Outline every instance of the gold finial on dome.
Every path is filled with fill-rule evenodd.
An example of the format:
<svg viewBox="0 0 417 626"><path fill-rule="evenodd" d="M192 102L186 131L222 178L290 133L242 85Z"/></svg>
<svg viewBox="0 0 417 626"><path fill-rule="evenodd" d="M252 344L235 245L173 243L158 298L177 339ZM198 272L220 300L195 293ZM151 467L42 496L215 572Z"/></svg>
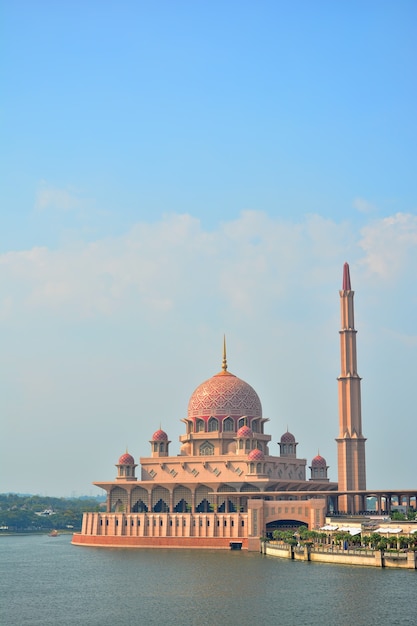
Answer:
<svg viewBox="0 0 417 626"><path fill-rule="evenodd" d="M227 367L226 348L226 341L225 336L224 334L223 345L223 354L222 369L225 373L227 371Z"/></svg>

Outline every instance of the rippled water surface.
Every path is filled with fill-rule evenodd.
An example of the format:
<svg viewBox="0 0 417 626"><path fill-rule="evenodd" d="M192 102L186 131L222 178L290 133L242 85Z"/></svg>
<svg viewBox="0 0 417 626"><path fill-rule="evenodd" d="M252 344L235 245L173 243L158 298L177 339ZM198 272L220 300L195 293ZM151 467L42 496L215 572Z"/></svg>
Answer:
<svg viewBox="0 0 417 626"><path fill-rule="evenodd" d="M17 537L0 537L0 626L42 625L119 626L141 624L168 625L247 625L251 624L291 626L314 625L362 626L417 624L417 571L398 571L294 562L239 551L149 550L98 549L71 546L69 534L53 538L46 536L33 535Z"/></svg>

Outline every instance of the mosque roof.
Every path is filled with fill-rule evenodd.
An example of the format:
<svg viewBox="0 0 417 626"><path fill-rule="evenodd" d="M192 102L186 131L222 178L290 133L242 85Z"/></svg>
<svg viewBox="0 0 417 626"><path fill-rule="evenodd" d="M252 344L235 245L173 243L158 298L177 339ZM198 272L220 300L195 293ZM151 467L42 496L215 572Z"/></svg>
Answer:
<svg viewBox="0 0 417 626"><path fill-rule="evenodd" d="M246 425L243 425L237 432L236 436L239 437L252 437L253 435L252 429Z"/></svg>
<svg viewBox="0 0 417 626"><path fill-rule="evenodd" d="M253 461L259 461L264 459L264 454L261 450L256 448L256 449L251 450L248 455L248 460Z"/></svg>
<svg viewBox="0 0 417 626"><path fill-rule="evenodd" d="M134 465L135 463L133 456L126 452L120 456L118 463L118 465Z"/></svg>
<svg viewBox="0 0 417 626"><path fill-rule="evenodd" d="M283 443L295 443L295 439L294 435L287 430L281 437L280 442Z"/></svg>
<svg viewBox="0 0 417 626"><path fill-rule="evenodd" d="M312 461L312 467L326 467L327 465L326 461L323 457L318 454L318 455L315 456Z"/></svg>
<svg viewBox="0 0 417 626"><path fill-rule="evenodd" d="M159 429L153 434L152 439L152 441L167 441L168 439L166 432L161 429Z"/></svg>
<svg viewBox="0 0 417 626"><path fill-rule="evenodd" d="M224 343L223 361L222 368L220 372L204 382L197 387L191 396L188 406L188 418L192 418L201 417L206 418L212 416L216 417L235 416L262 417L262 408L260 400L255 390L247 383L231 373L227 369L226 352Z"/></svg>

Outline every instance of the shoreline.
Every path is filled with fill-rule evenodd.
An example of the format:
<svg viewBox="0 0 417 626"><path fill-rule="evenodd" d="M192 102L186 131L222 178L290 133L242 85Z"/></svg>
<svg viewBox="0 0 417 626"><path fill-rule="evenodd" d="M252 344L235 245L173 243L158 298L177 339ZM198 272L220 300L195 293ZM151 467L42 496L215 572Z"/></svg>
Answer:
<svg viewBox="0 0 417 626"><path fill-rule="evenodd" d="M327 546L312 546L308 545L300 546L293 546L280 542L275 543L271 542L264 542L261 546L261 553L273 557L291 560L332 564L399 569L406 569L417 570L417 552L413 551L405 551L397 550L389 551L370 549L344 549L333 546L330 548Z"/></svg>

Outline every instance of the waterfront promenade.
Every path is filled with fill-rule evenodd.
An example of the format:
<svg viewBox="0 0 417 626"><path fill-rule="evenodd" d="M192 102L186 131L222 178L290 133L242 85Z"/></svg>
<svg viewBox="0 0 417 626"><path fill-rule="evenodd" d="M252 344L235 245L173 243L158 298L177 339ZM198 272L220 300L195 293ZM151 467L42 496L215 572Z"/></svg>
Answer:
<svg viewBox="0 0 417 626"><path fill-rule="evenodd" d="M285 559L314 562L360 566L407 569L417 569L417 552L410 550L384 550L364 548L349 548L345 549L339 546L322 544L293 546L283 542L274 542L262 542L260 551L266 555Z"/></svg>

